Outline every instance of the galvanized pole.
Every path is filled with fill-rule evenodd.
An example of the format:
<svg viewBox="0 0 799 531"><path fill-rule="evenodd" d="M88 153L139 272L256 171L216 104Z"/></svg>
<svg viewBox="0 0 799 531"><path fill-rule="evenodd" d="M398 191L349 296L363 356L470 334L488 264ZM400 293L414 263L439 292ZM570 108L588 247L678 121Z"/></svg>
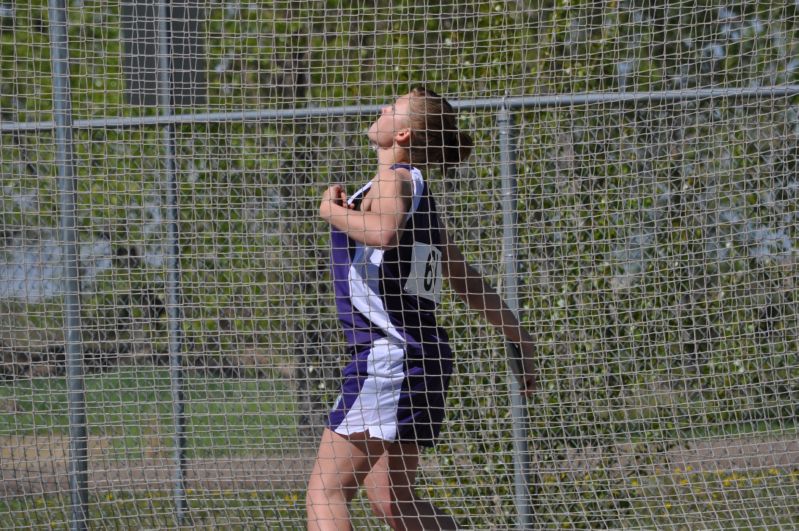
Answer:
<svg viewBox="0 0 799 531"><path fill-rule="evenodd" d="M178 193L175 128L174 123L170 122L162 126L163 156L167 185L166 197L168 226L167 231L168 243L167 248L168 262L166 289L169 341L170 376L175 437L175 466L173 492L177 524L183 524L187 507L185 483L185 470L186 466L185 449L186 445L182 357L182 342L183 338L180 287L180 267ZM161 0L158 5L158 86L160 117L170 117L173 113L171 63L171 9L167 0Z"/></svg>
<svg viewBox="0 0 799 531"><path fill-rule="evenodd" d="M510 309L518 316L517 253L517 186L515 162L515 149L511 118L507 109L504 105L498 112L497 121L499 137L500 167L502 182L503 240L502 261L504 273L502 287L502 294ZM521 393L520 377L523 371L516 345L508 343L506 347L507 357L513 373L510 382L513 444L515 476L515 502L518 520L517 528L522 530L531 529L533 516L529 484L530 464L530 454L528 450L529 424L529 417L525 400Z"/></svg>
<svg viewBox="0 0 799 531"><path fill-rule="evenodd" d="M789 98L799 95L799 85L783 85L739 88L688 89L671 91L586 93L528 96L451 101L454 109L471 111L505 109L557 108L570 106L603 104L626 105L727 99L748 100L763 100L771 98ZM316 117L369 116L379 112L381 105L350 105L331 107L308 107L284 109L266 109L247 111L235 111L131 117L107 117L77 120L73 124L74 129L116 129L137 128L170 124L200 124L246 122L250 123ZM25 122L0 121L0 133L52 130L56 125L51 121Z"/></svg>
<svg viewBox="0 0 799 531"><path fill-rule="evenodd" d="M76 230L76 218L77 188L74 167L74 151L66 10L66 0L49 0L49 20L53 89L53 110L55 139L60 201L60 224L64 258L65 292L65 312L64 321L68 392L69 441L70 446L68 472L71 500L71 530L86 530L88 515L88 474L87 429L84 375L81 338L79 258Z"/></svg>

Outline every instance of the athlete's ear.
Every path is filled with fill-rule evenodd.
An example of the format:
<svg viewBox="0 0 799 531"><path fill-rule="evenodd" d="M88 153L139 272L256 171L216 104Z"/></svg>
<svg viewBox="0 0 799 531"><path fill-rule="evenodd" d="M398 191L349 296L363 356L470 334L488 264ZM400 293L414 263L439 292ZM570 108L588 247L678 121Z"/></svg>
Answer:
<svg viewBox="0 0 799 531"><path fill-rule="evenodd" d="M395 140L398 145L403 146L408 146L410 143L411 130L408 128L398 131L395 135Z"/></svg>

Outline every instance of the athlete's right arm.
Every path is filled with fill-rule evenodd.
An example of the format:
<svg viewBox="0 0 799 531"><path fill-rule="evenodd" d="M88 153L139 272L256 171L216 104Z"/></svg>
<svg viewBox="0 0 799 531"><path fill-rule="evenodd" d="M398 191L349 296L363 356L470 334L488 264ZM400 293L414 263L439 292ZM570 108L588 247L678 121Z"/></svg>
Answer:
<svg viewBox="0 0 799 531"><path fill-rule="evenodd" d="M442 271L453 289L470 308L481 312L488 322L500 329L507 340L519 346L521 352L524 375L523 392L528 395L535 389L535 377L533 367L533 359L535 355L535 345L532 336L522 327L517 318L490 284L486 282L482 275L467 262L458 246L449 239L446 229L441 228L442 248Z"/></svg>
<svg viewBox="0 0 799 531"><path fill-rule="evenodd" d="M346 197L340 185L331 185L323 195L320 207L320 216L334 227L344 232L351 238L368 246L385 249L396 245L403 228L406 214L410 206L410 199L412 195L412 187L408 175L401 179L399 174L408 170L388 170L395 173L387 178L374 180L372 188L373 197L368 210L354 210L346 204Z"/></svg>

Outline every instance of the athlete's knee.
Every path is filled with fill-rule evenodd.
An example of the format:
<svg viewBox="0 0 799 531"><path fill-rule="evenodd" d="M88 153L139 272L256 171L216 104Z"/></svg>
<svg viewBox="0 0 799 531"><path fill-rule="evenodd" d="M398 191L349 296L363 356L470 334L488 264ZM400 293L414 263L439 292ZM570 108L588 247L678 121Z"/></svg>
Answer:
<svg viewBox="0 0 799 531"><path fill-rule="evenodd" d="M356 480L344 482L340 481L336 474L330 474L324 475L320 473L312 473L306 489L306 507L313 506L327 506L343 504L348 505L358 492L359 486Z"/></svg>
<svg viewBox="0 0 799 531"><path fill-rule="evenodd" d="M376 488L367 490L367 495L373 515L383 520L393 529L406 529L405 518L414 516L415 496L413 492L407 489Z"/></svg>
<svg viewBox="0 0 799 531"><path fill-rule="evenodd" d="M356 489L336 484L330 485L325 485L325 482L312 478L309 482L306 491L306 507L313 505L323 505L327 506L332 504L349 503L354 496Z"/></svg>
<svg viewBox="0 0 799 531"><path fill-rule="evenodd" d="M327 487L319 474L312 474L307 486L305 499L306 511L309 517L313 517L316 513L326 513L332 504L340 503L345 500L343 494L340 490Z"/></svg>
<svg viewBox="0 0 799 531"><path fill-rule="evenodd" d="M309 520L309 522L316 519L319 516L320 508L324 508L328 503L328 494L324 492L324 488L312 479L309 482L306 490L305 503L306 512Z"/></svg>
<svg viewBox="0 0 799 531"><path fill-rule="evenodd" d="M390 489L387 487L377 487L371 485L367 487L366 492L372 514L378 518L385 519L391 514L391 500Z"/></svg>
<svg viewBox="0 0 799 531"><path fill-rule="evenodd" d="M346 492L340 489L330 488L325 488L321 482L310 481L306 492L305 505L307 520L307 530L312 531L319 531L331 529L339 529L345 527L349 521L349 515L348 508L349 502Z"/></svg>

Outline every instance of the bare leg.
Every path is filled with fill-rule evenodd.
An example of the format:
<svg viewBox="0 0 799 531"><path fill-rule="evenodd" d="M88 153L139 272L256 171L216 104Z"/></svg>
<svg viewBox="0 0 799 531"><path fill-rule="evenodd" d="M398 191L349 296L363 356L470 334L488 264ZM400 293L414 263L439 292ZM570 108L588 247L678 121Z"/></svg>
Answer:
<svg viewBox="0 0 799 531"><path fill-rule="evenodd" d="M365 477L374 464L385 451L385 442L367 438L362 434L344 437L326 428L322 437L314 467L309 480L306 497L306 507L309 531L346 530L351 529L348 505L357 492Z"/></svg>
<svg viewBox="0 0 799 531"><path fill-rule="evenodd" d="M364 482L373 513L382 518L395 530L447 530L458 529L455 521L427 501L418 497L414 488L419 461L419 449L414 443L386 445L387 451L374 465Z"/></svg>

